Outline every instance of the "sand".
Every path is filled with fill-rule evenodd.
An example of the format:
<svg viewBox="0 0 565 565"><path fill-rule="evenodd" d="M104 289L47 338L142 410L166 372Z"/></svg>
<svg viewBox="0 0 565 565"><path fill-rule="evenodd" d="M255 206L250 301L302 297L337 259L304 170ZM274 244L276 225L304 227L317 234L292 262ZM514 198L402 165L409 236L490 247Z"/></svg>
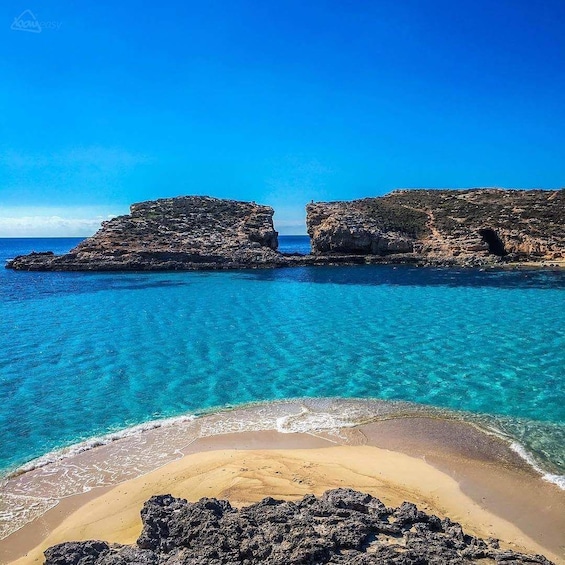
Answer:
<svg viewBox="0 0 565 565"><path fill-rule="evenodd" d="M424 510L459 521L470 534L503 539L502 545L519 551L541 553L558 563L565 563L565 492L546 482L521 463L502 442L484 435L466 424L423 418L412 418L374 423L356 430L360 445L335 445L324 438L305 434L282 434L273 431L230 434L198 440L187 449L183 457L147 474L110 488L97 489L86 494L70 497L46 514L0 542L0 559L2 563L32 564L43 563L42 551L51 545L70 540L103 539L110 542L134 543L141 530L139 511L150 495L169 493L192 501L204 496L226 498L235 506L245 505L267 496L291 500L309 493L320 494L332 487L351 487L378 496L386 505L397 505L406 500L414 502Z"/></svg>

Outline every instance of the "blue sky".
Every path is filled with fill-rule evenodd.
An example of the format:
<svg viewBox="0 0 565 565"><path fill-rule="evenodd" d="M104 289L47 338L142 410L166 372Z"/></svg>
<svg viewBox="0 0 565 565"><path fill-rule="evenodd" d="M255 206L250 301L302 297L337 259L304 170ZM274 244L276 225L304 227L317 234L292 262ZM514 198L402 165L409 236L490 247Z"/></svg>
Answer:
<svg viewBox="0 0 565 565"><path fill-rule="evenodd" d="M184 194L201 194L261 202L276 207L275 222L281 233L304 233L304 205L311 200L337 200L383 194L395 188L495 186L555 188L565 186L565 0L493 0L222 1L80 2L49 0L4 0L0 9L1 90L0 95L0 236L90 235L105 217L126 212L131 202ZM22 21L38 21L41 33L22 31Z"/></svg>

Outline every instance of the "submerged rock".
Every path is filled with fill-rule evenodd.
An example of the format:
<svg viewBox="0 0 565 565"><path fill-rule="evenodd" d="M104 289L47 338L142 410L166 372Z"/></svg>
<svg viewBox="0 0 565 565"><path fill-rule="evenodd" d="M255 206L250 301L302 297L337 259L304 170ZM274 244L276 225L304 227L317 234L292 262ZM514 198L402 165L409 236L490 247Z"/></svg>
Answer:
<svg viewBox="0 0 565 565"><path fill-rule="evenodd" d="M146 502L141 512L143 527L136 546L112 545L99 541L69 542L47 549L45 565L193 565L254 564L265 563L273 565L308 564L391 564L395 565L492 563L523 564L551 564L544 556L528 555L500 549L496 540L484 540L465 534L459 524L419 511L415 505L406 502L397 508L388 508L376 498L350 489L334 489L319 497L308 495L296 503L267 498L256 504L237 510L226 501L205 498L193 503L167 495L153 497Z"/></svg>

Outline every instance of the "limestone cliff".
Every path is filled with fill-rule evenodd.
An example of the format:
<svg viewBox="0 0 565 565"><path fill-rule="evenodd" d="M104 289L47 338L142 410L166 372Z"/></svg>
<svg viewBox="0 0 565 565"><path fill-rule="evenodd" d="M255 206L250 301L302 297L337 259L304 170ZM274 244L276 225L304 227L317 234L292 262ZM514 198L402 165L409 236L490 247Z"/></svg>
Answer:
<svg viewBox="0 0 565 565"><path fill-rule="evenodd" d="M45 253L20 256L8 263L8 267L27 270L146 270L205 268L230 268L276 264L280 257L276 251L278 242L272 219L274 213L272 208L251 203L196 196L188 196L138 203L131 206L129 215L119 216L103 223L101 229L93 236L82 242L63 257Z"/></svg>
<svg viewBox="0 0 565 565"><path fill-rule="evenodd" d="M558 260L565 257L565 191L480 189L463 190L399 190L385 196L345 202L313 203L307 206L307 228L312 241L313 252L319 255L351 253L386 257L413 262L482 263L500 260Z"/></svg>
<svg viewBox="0 0 565 565"><path fill-rule="evenodd" d="M6 267L21 270L65 270L72 271L221 269L315 265L334 265L388 262L398 263L478 265L507 261L556 261L562 263L565 259L565 191L472 189L468 190L410 190L396 191L386 196L345 202L313 203L307 206L307 228L312 241L312 255L302 256L280 254L277 250L277 232L273 229L273 208L252 203L196 196L163 199L131 205L130 214L104 222L98 232L64 255L56 256L51 253L33 253L8 261Z"/></svg>

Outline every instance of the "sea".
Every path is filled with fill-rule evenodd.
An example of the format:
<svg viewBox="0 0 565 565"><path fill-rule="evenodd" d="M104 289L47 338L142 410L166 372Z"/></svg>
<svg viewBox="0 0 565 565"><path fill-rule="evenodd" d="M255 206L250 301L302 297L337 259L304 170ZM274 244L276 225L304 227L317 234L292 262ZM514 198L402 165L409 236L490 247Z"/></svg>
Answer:
<svg viewBox="0 0 565 565"><path fill-rule="evenodd" d="M271 426L282 431L334 430L379 418L421 414L466 420L502 437L547 479L565 488L565 273L557 270L493 270L383 266L306 267L219 272L111 273L18 272L0 268L0 473L4 486L27 470L50 469L53 464L66 476L65 462L69 457L127 436L134 439L149 429L181 426L204 417L213 418L217 430L260 429ZM0 239L0 264L17 255L35 251L67 252L81 239ZM303 236L280 236L281 252L309 253L309 239ZM253 412L244 425L234 415L239 409Z"/></svg>

